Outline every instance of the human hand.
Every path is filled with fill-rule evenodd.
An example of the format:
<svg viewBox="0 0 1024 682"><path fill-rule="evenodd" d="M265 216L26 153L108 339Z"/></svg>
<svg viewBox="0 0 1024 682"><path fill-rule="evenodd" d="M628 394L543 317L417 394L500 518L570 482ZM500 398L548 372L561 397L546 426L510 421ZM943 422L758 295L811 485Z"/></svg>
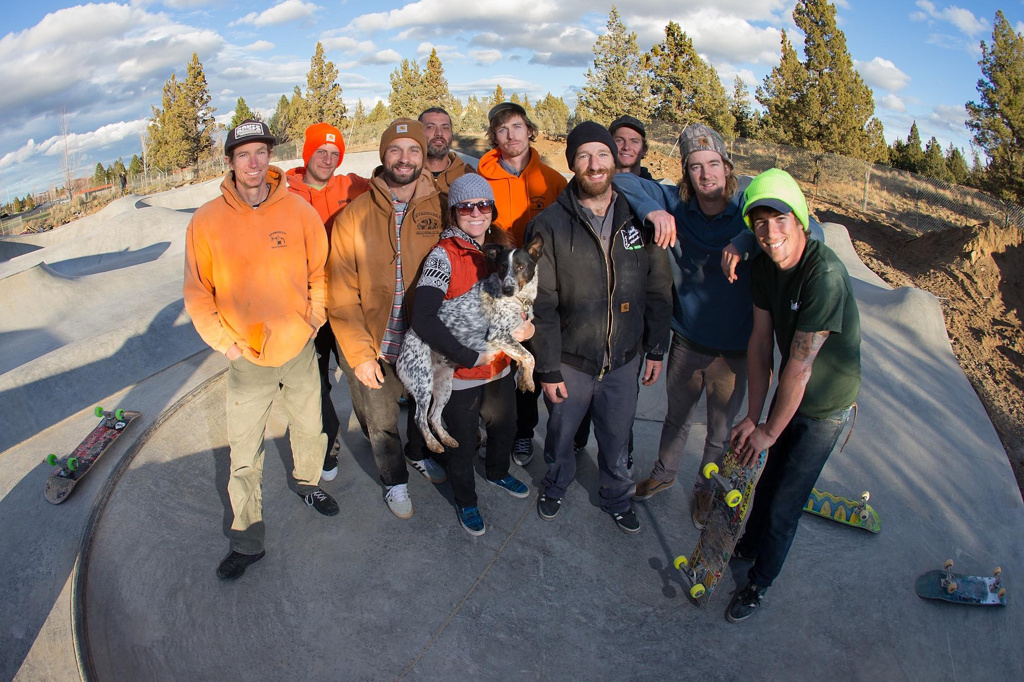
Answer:
<svg viewBox="0 0 1024 682"><path fill-rule="evenodd" d="M563 402L564 399L568 398L568 393L564 382L552 383L547 383L541 382L542 389L547 400L555 404Z"/></svg>
<svg viewBox="0 0 1024 682"><path fill-rule="evenodd" d="M485 351L478 354L478 357L474 367L488 365L498 356L498 352L492 351Z"/></svg>
<svg viewBox="0 0 1024 682"><path fill-rule="evenodd" d="M238 345L233 343L227 350L225 353L226 356L229 361L233 361L237 359L243 355L242 351Z"/></svg>
<svg viewBox="0 0 1024 682"><path fill-rule="evenodd" d="M729 282L733 283L737 280L736 269L738 265L742 260L742 256L734 245L730 244L723 249L721 263L721 267L724 274Z"/></svg>
<svg viewBox="0 0 1024 682"><path fill-rule="evenodd" d="M646 218L647 221L651 222L655 229L655 243L664 249L675 245L676 237L676 223L673 215L667 211L663 210L656 210L649 213Z"/></svg>
<svg viewBox="0 0 1024 682"><path fill-rule="evenodd" d="M535 327L532 321L528 319L523 322L523 324L512 332L512 336L520 343L533 337L535 333Z"/></svg>
<svg viewBox="0 0 1024 682"><path fill-rule="evenodd" d="M368 360L354 367L353 371L357 379L368 388L376 390L382 387L384 379L379 363L375 360Z"/></svg>
<svg viewBox="0 0 1024 682"><path fill-rule="evenodd" d="M656 383L662 371L663 365L663 361L658 361L647 359L645 362L645 366L641 381L642 385L649 386Z"/></svg>

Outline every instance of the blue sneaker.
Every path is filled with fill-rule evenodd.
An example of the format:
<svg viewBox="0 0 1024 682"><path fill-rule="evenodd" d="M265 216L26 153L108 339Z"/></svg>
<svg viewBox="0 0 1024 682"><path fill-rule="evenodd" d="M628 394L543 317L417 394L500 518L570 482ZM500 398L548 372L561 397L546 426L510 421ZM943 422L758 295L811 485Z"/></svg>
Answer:
<svg viewBox="0 0 1024 682"><path fill-rule="evenodd" d="M472 507L462 507L458 508L459 519L462 526L468 533L474 536L480 536L484 534L486 529L484 522L479 512L478 507L474 506Z"/></svg>
<svg viewBox="0 0 1024 682"><path fill-rule="evenodd" d="M488 480L489 483L503 489L512 496L518 498L527 498L529 495L529 490L527 486L519 480L512 476L508 475L502 479L495 481Z"/></svg>

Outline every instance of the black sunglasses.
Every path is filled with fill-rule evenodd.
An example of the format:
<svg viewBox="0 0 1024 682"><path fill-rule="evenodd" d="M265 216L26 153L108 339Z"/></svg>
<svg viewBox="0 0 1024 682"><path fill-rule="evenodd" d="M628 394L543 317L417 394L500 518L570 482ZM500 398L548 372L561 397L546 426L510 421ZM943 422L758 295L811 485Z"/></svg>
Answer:
<svg viewBox="0 0 1024 682"><path fill-rule="evenodd" d="M472 214L474 208L476 208L481 214L492 211L494 206L494 202L490 200L484 200L477 202L461 202L454 205L460 216L468 216Z"/></svg>

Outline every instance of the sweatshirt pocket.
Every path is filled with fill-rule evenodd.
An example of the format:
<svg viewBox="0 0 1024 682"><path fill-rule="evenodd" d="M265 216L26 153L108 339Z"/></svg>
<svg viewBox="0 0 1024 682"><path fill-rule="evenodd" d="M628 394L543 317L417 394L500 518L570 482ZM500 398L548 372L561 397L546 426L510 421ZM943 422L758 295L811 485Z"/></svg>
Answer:
<svg viewBox="0 0 1024 682"><path fill-rule="evenodd" d="M265 366L281 366L296 356L313 336L314 330L307 320L297 312L294 311L272 318L262 324L262 343L255 352L257 364Z"/></svg>

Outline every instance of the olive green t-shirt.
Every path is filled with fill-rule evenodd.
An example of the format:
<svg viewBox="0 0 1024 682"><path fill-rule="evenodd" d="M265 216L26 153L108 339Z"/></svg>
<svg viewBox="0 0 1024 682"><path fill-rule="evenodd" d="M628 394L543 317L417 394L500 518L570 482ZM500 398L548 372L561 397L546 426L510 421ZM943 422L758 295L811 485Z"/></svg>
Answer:
<svg viewBox="0 0 1024 682"><path fill-rule="evenodd" d="M819 420L836 411L850 406L858 395L861 381L859 313L846 267L830 248L815 240L809 240L798 265L786 271L780 270L769 257L756 258L752 267L752 298L755 306L768 311L772 317L776 341L779 345L783 369L789 359L795 332L831 332L814 359L811 375L797 413Z"/></svg>

